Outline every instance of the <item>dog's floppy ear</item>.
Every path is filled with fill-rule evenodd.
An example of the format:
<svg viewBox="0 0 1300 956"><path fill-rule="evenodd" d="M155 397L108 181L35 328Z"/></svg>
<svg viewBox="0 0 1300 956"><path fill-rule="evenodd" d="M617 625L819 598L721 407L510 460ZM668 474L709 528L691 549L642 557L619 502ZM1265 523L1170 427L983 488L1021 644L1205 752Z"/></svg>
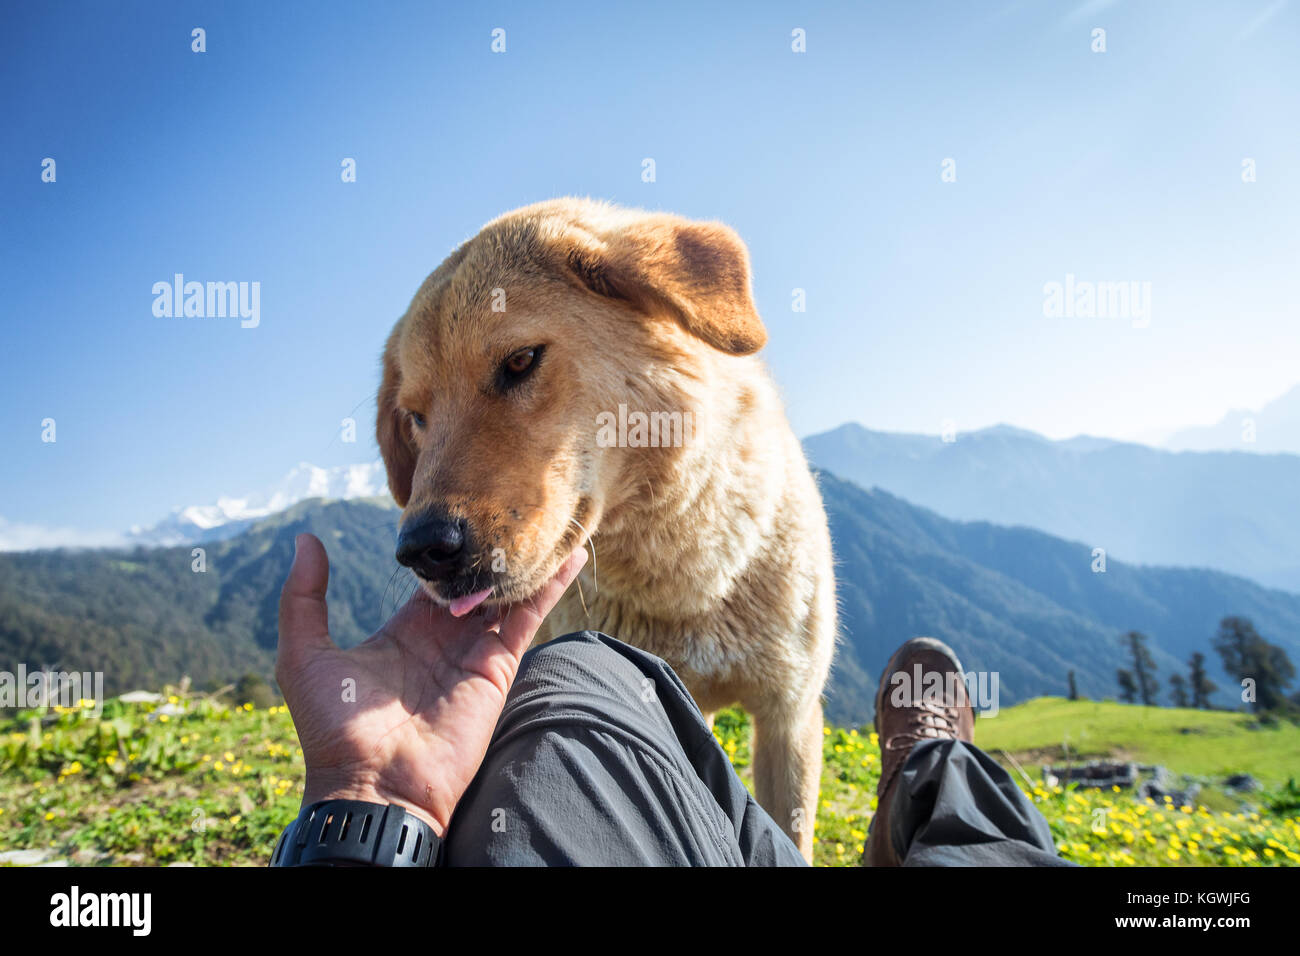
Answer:
<svg viewBox="0 0 1300 956"><path fill-rule="evenodd" d="M665 214L647 214L599 236L583 235L572 238L566 253L566 266L586 288L601 295L622 300L647 313L668 312L687 330L720 350L738 356L756 352L766 343L766 333L752 298L748 252L743 242L733 230L719 222L697 222Z"/></svg>
<svg viewBox="0 0 1300 956"><path fill-rule="evenodd" d="M398 404L401 379L397 361L397 348L402 325L398 324L390 336L384 350L382 379L377 398L378 413L376 427L376 439L385 464L390 492L399 506L405 507L410 497L417 452L410 440L403 414Z"/></svg>

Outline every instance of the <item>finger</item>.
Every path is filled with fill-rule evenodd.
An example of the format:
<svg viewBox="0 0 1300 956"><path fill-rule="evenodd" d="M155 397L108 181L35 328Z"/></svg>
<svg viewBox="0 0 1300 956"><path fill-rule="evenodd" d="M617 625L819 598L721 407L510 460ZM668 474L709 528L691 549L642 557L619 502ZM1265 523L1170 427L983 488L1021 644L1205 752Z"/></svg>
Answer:
<svg viewBox="0 0 1300 956"><path fill-rule="evenodd" d="M580 547L573 552L538 593L526 601L509 606L500 625L500 640L517 658L521 656L531 642L546 615L551 611L585 564L588 558L586 550Z"/></svg>
<svg viewBox="0 0 1300 956"><path fill-rule="evenodd" d="M282 590L279 611L279 634L277 666L282 663L294 668L311 654L334 647L328 633L328 615L326 598L329 575L329 562L324 546L314 535L305 533L296 536L294 560Z"/></svg>

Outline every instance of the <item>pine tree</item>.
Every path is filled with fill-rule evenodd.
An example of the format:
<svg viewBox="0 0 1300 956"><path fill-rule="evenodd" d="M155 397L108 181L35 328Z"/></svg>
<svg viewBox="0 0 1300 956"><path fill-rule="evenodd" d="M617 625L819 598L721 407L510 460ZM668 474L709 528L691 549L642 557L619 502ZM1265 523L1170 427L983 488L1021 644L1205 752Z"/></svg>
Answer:
<svg viewBox="0 0 1300 956"><path fill-rule="evenodd" d="M1154 673L1157 668L1147 645L1148 636L1136 631L1129 631L1121 639L1122 643L1127 646L1133 661L1132 677L1136 680L1137 692L1145 706L1155 706L1158 686Z"/></svg>
<svg viewBox="0 0 1300 956"><path fill-rule="evenodd" d="M1257 713L1276 710L1284 707L1286 700L1285 690L1295 676L1295 669L1283 649L1266 641L1256 630L1249 618L1230 616L1223 619L1213 642L1214 649L1221 655L1226 672L1245 685L1246 680L1253 681L1254 691L1252 710Z"/></svg>
<svg viewBox="0 0 1300 956"><path fill-rule="evenodd" d="M1189 662L1190 672L1191 706L1197 709L1213 709L1209 698L1218 688L1216 684L1210 680L1206 671L1204 654L1197 652L1192 655Z"/></svg>
<svg viewBox="0 0 1300 956"><path fill-rule="evenodd" d="M1169 678L1170 694L1173 706L1179 708L1186 708L1188 704L1187 681L1181 674L1175 673Z"/></svg>
<svg viewBox="0 0 1300 956"><path fill-rule="evenodd" d="M1117 679L1120 689L1120 700L1126 703L1134 703L1137 695L1137 688L1132 673L1124 668L1117 670Z"/></svg>

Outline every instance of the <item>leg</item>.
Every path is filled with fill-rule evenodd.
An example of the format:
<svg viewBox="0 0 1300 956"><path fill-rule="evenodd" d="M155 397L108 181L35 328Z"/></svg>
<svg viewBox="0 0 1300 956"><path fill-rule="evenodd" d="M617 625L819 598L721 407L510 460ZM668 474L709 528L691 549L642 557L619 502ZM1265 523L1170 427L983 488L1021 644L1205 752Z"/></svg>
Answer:
<svg viewBox="0 0 1300 956"><path fill-rule="evenodd" d="M875 725L881 744L882 772L878 788L878 808L872 822L862 862L874 866L946 866L1071 865L1058 858L1047 823L1006 772L974 745L974 710L963 681L964 670L950 647L932 638L912 638L895 652L881 677L876 699Z"/></svg>
<svg viewBox="0 0 1300 956"><path fill-rule="evenodd" d="M792 713L761 711L755 713L754 757L755 792L759 802L795 843L806 862L812 862L814 828L822 764L823 730L823 712L819 697Z"/></svg>
<svg viewBox="0 0 1300 956"><path fill-rule="evenodd" d="M526 653L481 768L456 810L447 833L443 859L450 865L796 865L802 863L794 846L747 792L679 679L662 660L606 636L588 631L559 637Z"/></svg>
<svg viewBox="0 0 1300 956"><path fill-rule="evenodd" d="M1058 856L1046 820L1025 796L1007 772L972 743L951 739L927 741L916 745L905 763L888 815L892 844L904 866L1068 866L1072 864Z"/></svg>

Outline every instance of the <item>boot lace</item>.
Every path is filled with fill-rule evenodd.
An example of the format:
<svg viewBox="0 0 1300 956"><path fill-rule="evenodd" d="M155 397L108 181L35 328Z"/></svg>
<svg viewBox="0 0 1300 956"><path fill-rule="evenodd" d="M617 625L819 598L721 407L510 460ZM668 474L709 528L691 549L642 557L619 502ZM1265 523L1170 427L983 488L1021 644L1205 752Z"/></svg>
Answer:
<svg viewBox="0 0 1300 956"><path fill-rule="evenodd" d="M903 731L888 738L884 743L884 752L889 755L893 752L910 750L915 744L928 739L958 738L958 709L935 701L922 699L912 701L907 710L907 724ZM887 777L878 792L885 795L905 760L905 754L900 754L890 767Z"/></svg>

